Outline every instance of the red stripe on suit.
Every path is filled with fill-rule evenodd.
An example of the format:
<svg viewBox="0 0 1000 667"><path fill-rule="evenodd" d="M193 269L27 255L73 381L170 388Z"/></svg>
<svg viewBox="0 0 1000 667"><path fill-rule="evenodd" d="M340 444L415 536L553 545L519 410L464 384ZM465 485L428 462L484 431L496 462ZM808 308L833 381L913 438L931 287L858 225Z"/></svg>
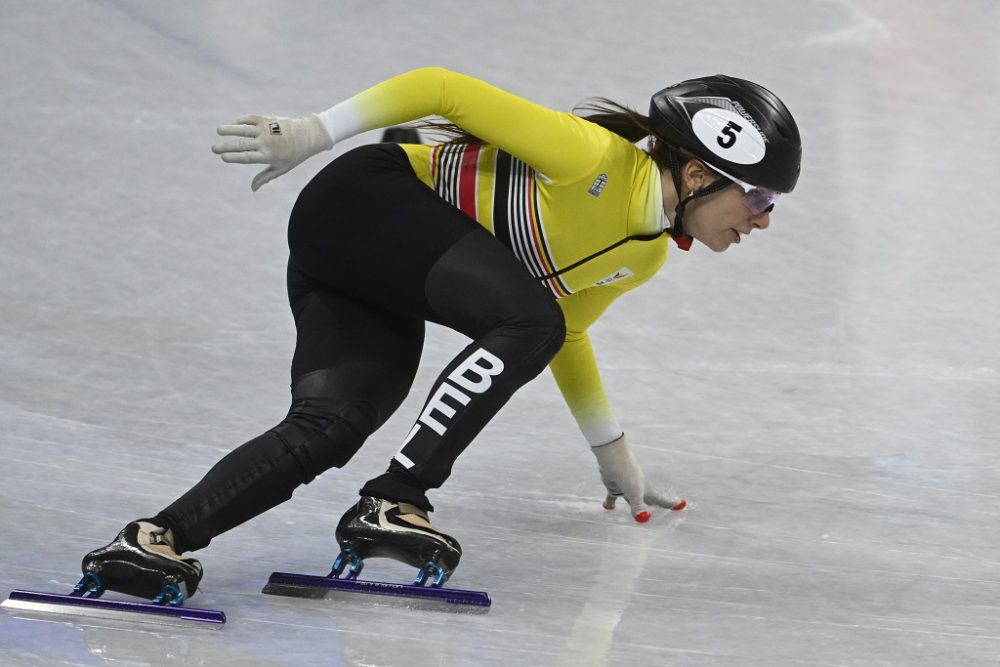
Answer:
<svg viewBox="0 0 1000 667"><path fill-rule="evenodd" d="M478 171L477 167L481 144L470 144L465 149L462 156L459 178L459 209L474 220L478 219L476 207L477 183Z"/></svg>

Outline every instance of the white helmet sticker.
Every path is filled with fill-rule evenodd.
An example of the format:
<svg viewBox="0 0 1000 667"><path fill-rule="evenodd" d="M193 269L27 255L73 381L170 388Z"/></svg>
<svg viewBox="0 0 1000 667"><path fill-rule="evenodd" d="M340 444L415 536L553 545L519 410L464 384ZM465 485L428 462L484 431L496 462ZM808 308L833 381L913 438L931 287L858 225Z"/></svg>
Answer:
<svg viewBox="0 0 1000 667"><path fill-rule="evenodd" d="M758 129L740 114L725 109L710 107L698 111L692 118L692 128L698 139L714 154L730 162L738 164L757 164L765 157L766 144L763 136Z"/></svg>

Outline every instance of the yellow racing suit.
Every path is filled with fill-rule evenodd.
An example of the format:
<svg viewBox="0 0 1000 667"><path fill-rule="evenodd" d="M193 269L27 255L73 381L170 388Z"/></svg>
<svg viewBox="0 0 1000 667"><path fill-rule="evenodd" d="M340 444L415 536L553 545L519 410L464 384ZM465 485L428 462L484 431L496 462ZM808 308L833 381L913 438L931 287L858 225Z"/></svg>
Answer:
<svg viewBox="0 0 1000 667"><path fill-rule="evenodd" d="M616 298L651 278L666 260L668 249L659 170L648 154L626 139L576 115L546 108L472 77L439 68L422 68L388 79L319 115L337 140L366 130L396 125L431 116L441 116L482 140L479 144L403 145L417 177L488 230L515 254L529 272L550 289L564 312L567 328L565 344L550 365L565 400L591 446L616 440L622 433L607 399L587 330Z"/></svg>

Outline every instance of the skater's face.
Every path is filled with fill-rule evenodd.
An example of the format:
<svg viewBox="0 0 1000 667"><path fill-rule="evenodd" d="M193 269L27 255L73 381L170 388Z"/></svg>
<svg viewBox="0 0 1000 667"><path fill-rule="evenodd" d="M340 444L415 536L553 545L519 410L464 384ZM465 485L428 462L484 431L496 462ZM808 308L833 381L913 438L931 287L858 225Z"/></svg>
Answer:
<svg viewBox="0 0 1000 667"><path fill-rule="evenodd" d="M739 244L742 238L756 229L766 229L770 223L770 211L755 213L748 207L748 200L740 186L734 183L719 191L701 198L692 199L686 206L683 222L685 232L716 252L723 252L733 244ZM682 168L682 196L686 197L715 183L720 176L697 160L691 160ZM661 173L665 209L672 218L677 199L669 170ZM674 196L668 200L668 192Z"/></svg>

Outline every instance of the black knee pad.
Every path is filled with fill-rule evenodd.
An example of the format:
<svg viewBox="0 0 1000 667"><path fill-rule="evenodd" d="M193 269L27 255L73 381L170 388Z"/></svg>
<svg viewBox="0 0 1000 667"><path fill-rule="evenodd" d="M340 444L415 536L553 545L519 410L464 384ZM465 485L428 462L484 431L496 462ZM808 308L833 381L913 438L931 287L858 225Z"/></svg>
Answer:
<svg viewBox="0 0 1000 667"><path fill-rule="evenodd" d="M281 440L289 454L295 459L303 473L303 483L309 483L319 474L332 467L343 467L350 460L380 423L378 407L364 401L352 400L349 387L344 386L342 375L325 368L305 375L296 382L292 391L292 405L286 418L271 431Z"/></svg>
<svg viewBox="0 0 1000 667"><path fill-rule="evenodd" d="M547 303L548 307L539 317L537 325L540 329L540 342L536 357L541 363L539 374L545 368L561 348L564 343L566 335L566 325L563 311L554 300Z"/></svg>
<svg viewBox="0 0 1000 667"><path fill-rule="evenodd" d="M517 363L526 379L534 378L544 370L562 346L566 335L566 327L563 313L555 300L539 302L532 310L521 313L517 321L508 324L487 335L483 340L492 339L500 342L503 347L510 347L511 341L518 341L515 350L520 358Z"/></svg>

